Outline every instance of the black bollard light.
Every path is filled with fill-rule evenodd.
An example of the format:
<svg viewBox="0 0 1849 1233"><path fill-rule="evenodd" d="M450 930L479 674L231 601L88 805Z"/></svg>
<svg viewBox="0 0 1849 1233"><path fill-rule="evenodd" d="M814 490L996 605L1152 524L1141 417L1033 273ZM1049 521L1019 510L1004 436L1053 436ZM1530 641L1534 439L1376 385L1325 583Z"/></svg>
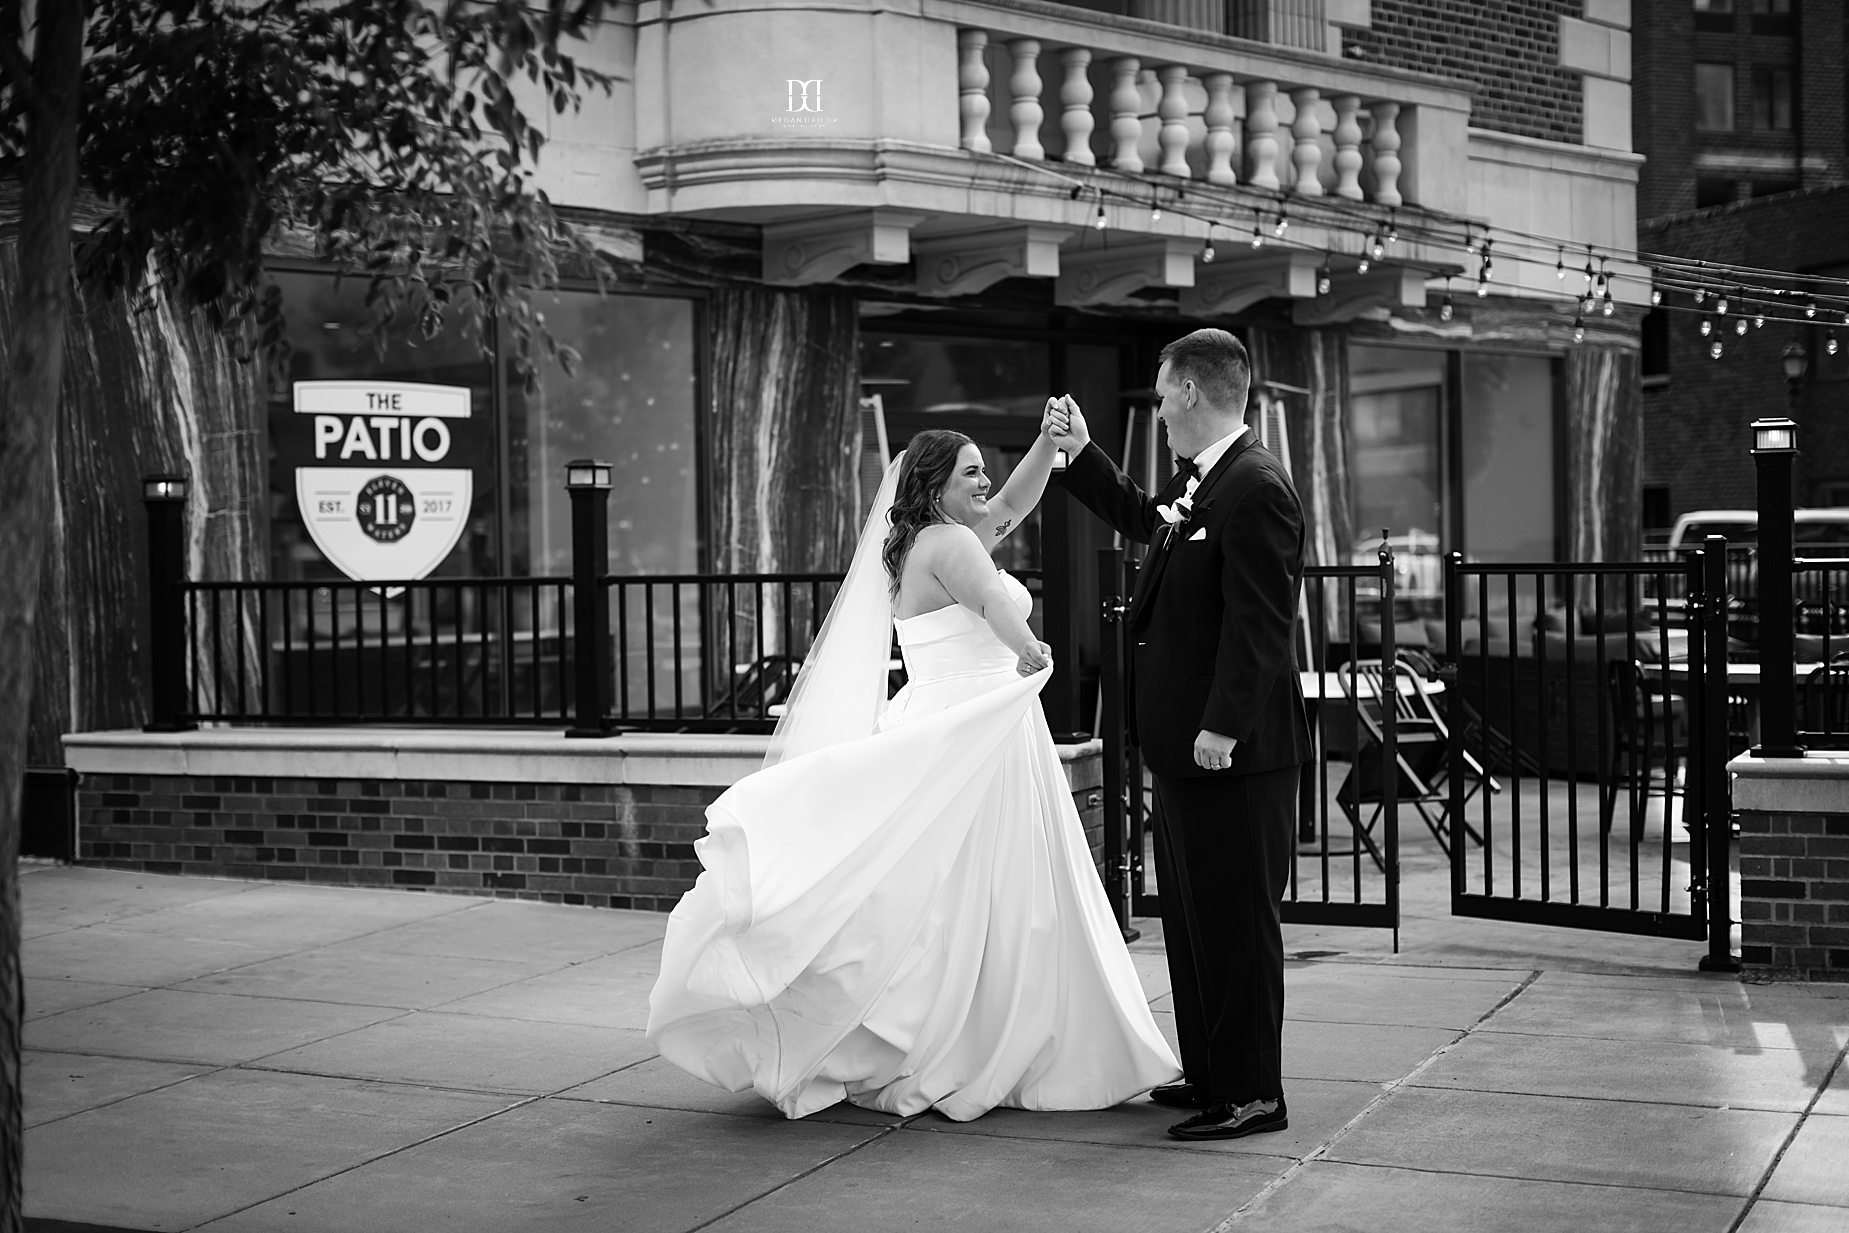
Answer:
<svg viewBox="0 0 1849 1233"><path fill-rule="evenodd" d="M612 731L607 717L611 672L608 606L600 580L608 569L608 500L612 482L612 465L602 461L576 460L566 464L566 486L571 501L572 527L574 614L573 639L575 722L565 733L570 737L605 737Z"/></svg>
<svg viewBox="0 0 1849 1233"><path fill-rule="evenodd" d="M192 730L196 725L182 717L187 713L184 669L187 659L183 595L181 589L186 573L184 519L189 483L184 475L158 474L143 477L143 496L148 528L148 588L150 667L150 717L143 731L170 732Z"/></svg>
<svg viewBox="0 0 1849 1233"><path fill-rule="evenodd" d="M1753 456L1757 472L1758 528L1758 625L1761 701L1761 743L1751 751L1757 757L1803 757L1805 750L1796 743L1795 718L1793 552L1793 498L1797 424L1787 417L1755 420Z"/></svg>

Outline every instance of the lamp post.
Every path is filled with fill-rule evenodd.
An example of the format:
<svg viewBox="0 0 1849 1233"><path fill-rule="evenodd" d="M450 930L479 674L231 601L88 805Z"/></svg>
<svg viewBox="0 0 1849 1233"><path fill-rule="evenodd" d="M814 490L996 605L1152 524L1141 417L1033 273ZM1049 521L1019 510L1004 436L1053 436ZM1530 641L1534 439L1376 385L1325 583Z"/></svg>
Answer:
<svg viewBox="0 0 1849 1233"><path fill-rule="evenodd" d="M184 603L180 588L185 579L184 515L189 486L187 476L163 473L142 477L148 531L150 684L150 716L143 730L153 732L190 731L195 725L180 718L185 710L184 666L186 661Z"/></svg>
<svg viewBox="0 0 1849 1233"><path fill-rule="evenodd" d="M1794 661L1793 528L1793 496L1797 424L1787 417L1755 420L1753 455L1757 472L1758 528L1758 625L1762 707L1761 744L1751 752L1758 757L1803 757L1804 751L1795 738L1795 678L1790 666ZM1787 375L1792 361L1787 350Z"/></svg>
<svg viewBox="0 0 1849 1233"><path fill-rule="evenodd" d="M593 460L575 460L566 464L566 483L572 511L573 589L573 637L575 721L565 734L569 737L603 737L611 733L606 715L610 681L609 609L599 580L608 568L608 498L612 483L612 464Z"/></svg>

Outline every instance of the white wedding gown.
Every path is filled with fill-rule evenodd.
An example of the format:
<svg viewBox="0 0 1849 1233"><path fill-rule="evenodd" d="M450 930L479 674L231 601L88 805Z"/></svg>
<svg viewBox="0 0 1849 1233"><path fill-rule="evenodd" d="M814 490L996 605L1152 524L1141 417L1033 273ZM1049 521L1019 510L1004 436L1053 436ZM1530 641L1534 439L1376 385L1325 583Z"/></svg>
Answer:
<svg viewBox="0 0 1849 1233"><path fill-rule="evenodd" d="M664 1057L693 1075L731 1091L753 1088L794 1119L841 1101L904 1116L934 1107L953 1120L972 1120L998 1105L1031 1109L1102 1109L1180 1076L1178 1062L1157 1028L1098 879L1038 698L1048 672L1022 679L1014 656L970 608L954 606L895 622L910 682L891 702L876 734L792 758L739 781L707 809L708 834L695 845L704 871L670 916L647 1034ZM1024 586L1002 575L1023 613L1032 605Z"/></svg>

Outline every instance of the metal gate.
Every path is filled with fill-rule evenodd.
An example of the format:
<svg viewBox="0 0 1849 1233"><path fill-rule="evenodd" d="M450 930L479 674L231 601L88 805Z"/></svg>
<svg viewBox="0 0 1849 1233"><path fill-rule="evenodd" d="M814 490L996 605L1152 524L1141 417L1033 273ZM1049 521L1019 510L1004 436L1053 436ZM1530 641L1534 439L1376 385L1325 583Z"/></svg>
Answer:
<svg viewBox="0 0 1849 1233"><path fill-rule="evenodd" d="M1451 729L1444 799L1449 832L1453 911L1456 915L1711 941L1708 963L1729 964L1729 797L1725 768L1730 749L1747 741L1746 707L1727 688L1725 551L1713 544L1684 563L1485 565L1451 554L1444 565L1446 644L1455 662L1445 673Z"/></svg>
<svg viewBox="0 0 1849 1233"><path fill-rule="evenodd" d="M1369 614L1393 611L1395 571L1391 553L1383 546L1377 566L1312 567L1306 570L1296 646L1298 670L1314 740L1314 757L1301 768L1298 839L1282 914L1286 922L1389 928L1398 942L1398 824L1403 775L1386 772L1397 767L1402 708L1380 699L1396 697L1365 664L1397 662L1392 620L1380 622L1373 633ZM1104 747L1104 876L1108 896L1127 936L1131 917L1160 914L1160 888L1153 884L1155 831L1153 791L1137 750L1126 741L1124 681L1129 647L1124 620L1136 573L1118 548L1099 550L1101 612L1100 731ZM1380 660L1356 662L1343 648L1369 648L1379 642ZM1385 678L1403 692L1413 684L1402 674Z"/></svg>

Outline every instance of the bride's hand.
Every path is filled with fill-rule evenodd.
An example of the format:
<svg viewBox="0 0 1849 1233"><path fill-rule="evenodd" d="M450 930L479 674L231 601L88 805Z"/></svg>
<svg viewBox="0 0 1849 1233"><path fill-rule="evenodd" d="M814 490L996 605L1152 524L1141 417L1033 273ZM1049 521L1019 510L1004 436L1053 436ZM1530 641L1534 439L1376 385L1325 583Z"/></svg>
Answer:
<svg viewBox="0 0 1849 1233"><path fill-rule="evenodd" d="M1049 398L1040 429L1073 458L1089 443L1089 432L1082 412L1070 395Z"/></svg>
<svg viewBox="0 0 1849 1233"><path fill-rule="evenodd" d="M1051 648L1047 643L1032 640L1021 652L1017 666L1018 675L1030 676L1043 669L1051 666L1052 660Z"/></svg>

